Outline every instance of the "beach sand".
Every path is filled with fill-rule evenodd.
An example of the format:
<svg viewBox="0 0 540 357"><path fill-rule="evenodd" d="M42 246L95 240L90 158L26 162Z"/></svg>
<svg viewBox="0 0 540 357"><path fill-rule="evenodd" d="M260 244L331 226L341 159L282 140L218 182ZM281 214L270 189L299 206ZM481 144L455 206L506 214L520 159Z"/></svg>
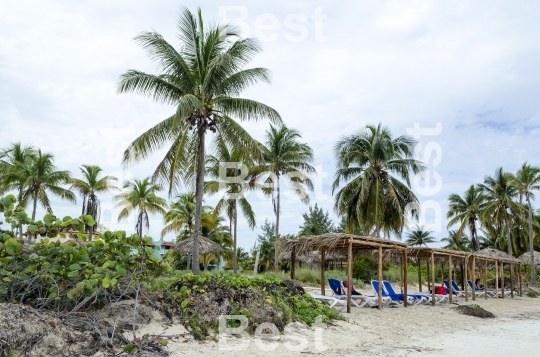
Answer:
<svg viewBox="0 0 540 357"><path fill-rule="evenodd" d="M199 342L186 337L187 333L176 325L168 327L158 324L145 327L144 332L168 334L168 348L172 357L187 356L276 356L280 357L313 355L338 356L459 356L472 353L476 356L506 356L524 353L528 356L540 355L540 299L524 297L492 299L477 298L477 302L465 302L464 298L458 299L458 304L477 304L496 315L495 319L484 319L458 314L454 309L457 305L441 304L434 307L421 305L417 306L379 309L367 308L353 308L351 314L344 313L347 321L334 322L319 330L320 338L319 346L314 342L317 330L309 329L302 332L300 336L305 336L308 345L301 350L293 351L284 347L288 337L282 336L275 349L271 351L262 350L253 337L249 339L249 344L246 348L236 351L225 350L218 342L210 341ZM289 340L290 345L298 347L298 342Z"/></svg>

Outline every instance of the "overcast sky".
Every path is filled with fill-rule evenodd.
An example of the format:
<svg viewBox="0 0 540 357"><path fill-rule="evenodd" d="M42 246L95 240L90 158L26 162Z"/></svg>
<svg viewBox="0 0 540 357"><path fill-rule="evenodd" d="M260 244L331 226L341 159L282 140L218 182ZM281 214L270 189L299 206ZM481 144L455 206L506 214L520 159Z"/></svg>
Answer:
<svg viewBox="0 0 540 357"><path fill-rule="evenodd" d="M305 141L313 147L319 174L315 179L320 189L311 195L311 204L317 203L335 218L331 189L334 173L333 145L341 136L355 132L368 124L383 123L396 135L422 133L418 140L422 145L419 156L427 161L429 182L418 179L414 189L423 204L425 219L421 222L432 228L438 238L446 236L447 196L454 192L461 193L500 166L514 172L525 160L539 166L540 102L538 98L540 86L540 3L529 1L279 1L265 2L240 0L233 6L219 1L205 1L202 8L205 19L215 21L220 16L243 27L245 36L257 36L262 40L264 51L251 65L269 68L273 73L273 85L260 84L247 91L243 96L261 101L277 109L288 126L299 129ZM120 165L121 154L131 140L172 113L174 109L135 95L118 95L115 88L120 75L129 68L155 73L155 66L132 38L142 31L155 29L176 46L176 21L181 4L195 10L201 3L193 1L2 1L0 8L0 148L14 141L29 143L55 155L57 166L78 176L80 164L98 165L122 181L133 177L142 178L153 172L159 156L125 170ZM286 197L282 204L282 233L297 233L307 206ZM133 220L117 225L110 194L101 197L104 213L102 222L108 227L133 231ZM249 198L255 209L258 224L274 218L271 203L252 193ZM250 231L242 218L239 224L239 245L251 249L260 230ZM78 215L81 207L53 199L55 215ZM268 122L245 124L255 138L262 141ZM156 218L151 223L150 234L157 238L163 225L162 219ZM209 198L206 203L211 204L218 198ZM433 130L413 130L414 126Z"/></svg>

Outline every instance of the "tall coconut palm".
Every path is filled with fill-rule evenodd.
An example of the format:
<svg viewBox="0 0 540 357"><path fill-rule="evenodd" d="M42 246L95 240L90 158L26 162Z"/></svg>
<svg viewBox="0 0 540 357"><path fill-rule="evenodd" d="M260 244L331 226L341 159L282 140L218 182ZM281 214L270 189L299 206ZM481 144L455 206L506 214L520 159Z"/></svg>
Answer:
<svg viewBox="0 0 540 357"><path fill-rule="evenodd" d="M113 176L101 176L102 170L99 166L85 165L81 165L80 170L83 178L81 179L72 178L70 181L71 185L70 189L79 193L83 197L82 210L82 215L88 215L92 216L95 222L95 226L86 226L85 229L89 234L89 240L92 240L92 235L95 229L99 224L101 213L99 198L97 196L98 193L103 193L112 190L119 190L114 184L117 180L117 178Z"/></svg>
<svg viewBox="0 0 540 357"><path fill-rule="evenodd" d="M160 186L153 184L149 178L141 180L134 180L126 181L123 186L124 192L113 197L113 201L118 201L114 208L121 208L118 218L118 222L128 218L133 211L137 209L137 219L135 229L137 234L143 238L143 228L149 229L149 214L160 214L164 215L166 213L165 208L167 207L166 200L156 195L161 190Z"/></svg>
<svg viewBox="0 0 540 357"><path fill-rule="evenodd" d="M35 148L31 145L23 145L22 143L18 142L0 150L0 195L14 188L17 192L17 208L24 209L26 203L23 199L23 194L25 177L20 175L19 167L35 156L37 152ZM18 228L19 230L19 237L22 238L22 231L23 227L21 223Z"/></svg>
<svg viewBox="0 0 540 357"><path fill-rule="evenodd" d="M256 143L234 118L241 120L258 120L267 118L274 122L281 122L280 116L274 109L257 101L240 98L240 93L257 82L270 82L270 72L263 68L244 69L261 49L254 39L240 39L238 29L228 25L210 24L204 26L201 11L194 15L187 8L183 8L178 21L180 46L175 48L156 32L144 32L134 39L148 51L149 55L159 66L160 74L154 75L131 69L123 74L118 85L118 93L136 93L149 97L158 102L175 106L175 113L137 138L125 152L123 162L127 165L140 161L166 146L171 145L154 173L153 179L167 184L170 194L177 190L181 182L192 184L195 178L196 206L194 239L197 243L200 232L205 170L205 152L206 134L210 131L235 148L255 147ZM199 243L193 245L193 273L199 274L198 253Z"/></svg>
<svg viewBox="0 0 540 357"><path fill-rule="evenodd" d="M448 237L443 238L439 241L446 243L448 243L442 248L447 249L461 251L469 251L472 244L467 235L463 234L458 234L458 232L454 230L448 231Z"/></svg>
<svg viewBox="0 0 540 357"><path fill-rule="evenodd" d="M421 246L423 245L427 247L427 244L436 242L435 238L431 234L434 232L428 229L423 226L419 226L417 225L414 229L407 234L407 238L405 243L411 246Z"/></svg>
<svg viewBox="0 0 540 357"><path fill-rule="evenodd" d="M413 158L413 148L416 143L414 139L408 136L400 136L394 139L389 129L380 124L376 126L370 125L354 134L346 136L339 140L335 146L334 150L337 162L337 169L332 189L333 194L342 183L346 184L335 195L335 209L338 214L348 217L348 226L352 228L359 226L368 231L374 230L378 238L381 232L388 236L392 233L400 238L403 227L407 224L406 214L409 208L411 213L417 213L418 199L411 189L410 173L419 174L424 168L421 162Z"/></svg>
<svg viewBox="0 0 540 357"><path fill-rule="evenodd" d="M481 217L483 221L491 221L503 228L507 235L508 253L513 256L513 247L511 236L511 211L515 212L519 212L523 206L513 200L518 197L518 191L516 187L511 184L511 176L503 171L502 167L496 170L494 176L486 176L484 183L479 185L482 192L486 197L486 204Z"/></svg>
<svg viewBox="0 0 540 357"><path fill-rule="evenodd" d="M221 187L225 187L225 191L223 195L216 204L214 214L220 216L224 210L229 220L229 229L233 237L233 271L237 274L237 258L236 253L237 245L238 205L251 230L256 226L255 214L250 203L245 197L244 189L248 187L247 181L232 178L239 178L243 171L235 165L242 165L253 166L252 156L258 156L259 152L251 153L234 149L229 149L223 140L218 140L216 144L216 154L207 156L207 166L206 171L211 179L205 183L205 191L210 194L215 194L219 192ZM235 163L234 167L228 168L222 165L225 163ZM224 173L227 177L222 177Z"/></svg>
<svg viewBox="0 0 540 357"><path fill-rule="evenodd" d="M531 201L534 197L533 191L540 190L540 168L532 166L526 163L524 163L515 175L511 175L511 182L517 189L520 195L520 202L523 196L527 202L528 210L528 221L529 245L531 257L531 266L535 267L534 256L533 225L533 210ZM531 269L531 281L532 285L536 285L536 275L535 269Z"/></svg>
<svg viewBox="0 0 540 357"><path fill-rule="evenodd" d="M21 202L27 202L32 200L33 204L32 215L33 222L35 219L38 201L49 213L52 213L52 208L50 204L49 193L71 202L76 202L76 198L73 192L61 186L70 182L71 176L69 171L64 171L58 170L54 163L54 156L37 150L36 154L30 156L26 161L16 167L16 169L7 180L9 184L14 184L18 187L22 186L22 196Z"/></svg>
<svg viewBox="0 0 540 357"><path fill-rule="evenodd" d="M177 239L182 240L192 236L194 227L196 204L196 196L194 192L190 192L178 195L176 201L171 204L169 209L164 216L166 225L161 232L161 238L170 233L174 233L178 235ZM201 218L201 226L205 226L212 225L211 219L212 221L211 213L212 207L208 206L203 206L203 210Z"/></svg>
<svg viewBox="0 0 540 357"><path fill-rule="evenodd" d="M278 247L279 230L281 205L281 194L280 181L283 177L289 184L295 193L300 198L303 203L308 203L309 199L308 190L313 190L313 185L307 174L315 173L315 168L309 164L313 161L313 151L309 145L299 142L301 135L296 129L292 129L283 125L278 127L271 125L265 136L265 145L260 146L263 158L262 164L254 166L252 170L256 177L255 182L263 182L267 185L263 192L272 197L272 203L276 217L275 234L274 269L278 271L278 258L279 254Z"/></svg>
<svg viewBox="0 0 540 357"><path fill-rule="evenodd" d="M486 207L486 200L480 189L474 185L471 185L464 193L462 197L457 194L451 194L449 197L449 209L447 213L447 218L449 219L448 228L456 224L459 224L459 228L455 233L457 239L460 239L466 226L469 230L472 245L475 251L479 251L479 246L477 233L476 222Z"/></svg>

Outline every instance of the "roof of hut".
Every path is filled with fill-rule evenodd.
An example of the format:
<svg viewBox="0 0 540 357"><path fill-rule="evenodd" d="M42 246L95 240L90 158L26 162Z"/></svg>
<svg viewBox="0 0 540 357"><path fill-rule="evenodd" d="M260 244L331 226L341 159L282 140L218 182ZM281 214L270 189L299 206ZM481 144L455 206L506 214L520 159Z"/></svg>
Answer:
<svg viewBox="0 0 540 357"><path fill-rule="evenodd" d="M531 265L531 257L530 252L527 252L523 254L518 258L523 264L530 265ZM540 266L540 252L536 251L534 251L534 254L535 266Z"/></svg>
<svg viewBox="0 0 540 357"><path fill-rule="evenodd" d="M296 260L300 261L304 263L321 263L321 255L319 251L313 251L308 254L304 255L296 256ZM335 252L324 255L326 261L339 260L346 260L347 258L345 254L342 254ZM291 256L291 252L287 251L280 254L279 256L279 260L290 260Z"/></svg>
<svg viewBox="0 0 540 357"><path fill-rule="evenodd" d="M492 248L486 248L476 252L477 256L485 256L491 258L495 260L502 260L510 262L516 263L520 262L518 260L507 253L503 251Z"/></svg>
<svg viewBox="0 0 540 357"><path fill-rule="evenodd" d="M447 262L451 255L454 262L456 262L471 255L471 252L458 251L438 248L424 247L409 247L407 250L407 258L424 259L430 259L433 252L434 261L438 263L443 262ZM399 249L394 249L392 250L388 250L383 253L385 258L386 259L398 264L403 256L403 250Z"/></svg>
<svg viewBox="0 0 540 357"><path fill-rule="evenodd" d="M290 254L294 247L296 256L307 255L314 251L319 251L324 248L329 254L341 251L347 250L350 242L352 242L353 250L374 249L381 246L385 249L407 248L406 244L390 240L370 237L360 236L342 233L326 233L321 235L309 236L302 236L291 239L282 239L280 242L283 252Z"/></svg>
<svg viewBox="0 0 540 357"><path fill-rule="evenodd" d="M200 236L199 239L199 254L223 253L223 248L217 244L206 237ZM188 254L192 252L193 237L191 237L182 241L175 245L174 249L184 253Z"/></svg>

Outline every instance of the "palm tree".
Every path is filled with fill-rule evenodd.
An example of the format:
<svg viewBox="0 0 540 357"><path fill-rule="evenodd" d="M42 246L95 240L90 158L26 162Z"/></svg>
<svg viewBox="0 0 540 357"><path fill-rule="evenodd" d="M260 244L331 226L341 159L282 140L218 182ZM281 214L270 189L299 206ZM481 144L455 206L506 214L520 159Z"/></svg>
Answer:
<svg viewBox="0 0 540 357"><path fill-rule="evenodd" d="M295 129L289 128L283 125L278 128L270 124L270 130L266 131L265 144L260 146L263 158L262 164L254 166L252 170L256 178L255 182L265 182L265 187L263 190L267 195L272 197L272 202L276 218L275 231L274 270L278 271L278 255L279 257L278 245L281 202L280 180L283 176L303 203L309 203L308 189L313 191L313 185L307 174L315 173L315 169L309 163L313 161L313 150L306 144L298 141L301 137L300 133Z"/></svg>
<svg viewBox="0 0 540 357"><path fill-rule="evenodd" d="M486 204L481 217L484 222L492 221L502 229L504 227L507 234L508 253L512 255L513 250L511 236L510 216L512 211L516 214L523 207L513 200L518 196L518 189L511 184L511 176L504 172L502 168L498 168L493 177L489 176L485 178L484 183L479 185L482 192L486 197Z"/></svg>
<svg viewBox="0 0 540 357"><path fill-rule="evenodd" d="M200 233L205 169L205 136L209 130L233 147L242 149L257 146L255 142L233 117L242 120L256 120L267 118L276 123L282 122L279 114L272 108L259 102L238 97L240 93L257 82L270 82L270 72L263 68L244 68L261 49L254 39L240 39L238 30L228 25L211 24L204 27L200 8L197 15L191 13L187 8L183 8L178 22L180 46L177 50L156 32L144 32L134 39L147 50L151 58L158 63L162 74L154 75L135 70L129 70L121 76L118 86L118 93L136 93L149 97L158 102L176 106L175 113L137 138L124 153L123 164L128 165L143 160L169 143L169 149L154 172L153 179L167 184L170 194L177 189L181 182L192 184L195 176L196 205L193 252L193 273L199 274L198 253L198 238Z"/></svg>
<svg viewBox="0 0 540 357"><path fill-rule="evenodd" d="M354 134L344 137L336 143L334 150L337 162L337 169L332 189L332 193L345 181L345 186L338 191L335 197L335 209L339 216L346 216L348 220L347 225L351 228L359 226L368 231L374 230L378 238L382 232L387 235L394 233L397 237L401 236L402 229L407 224L406 215L407 210L412 207L411 212L417 216L418 199L412 191L410 181L410 172L419 173L424 169L421 163L413 158L413 148L416 143L413 138L406 136L401 136L393 138L389 129L380 124L376 126L369 125L364 129Z"/></svg>
<svg viewBox="0 0 540 357"><path fill-rule="evenodd" d="M424 226L420 226L416 225L414 229L407 234L407 238L405 242L406 243L411 246L420 246L425 245L427 248L427 244L436 242L435 238L430 234L434 231L424 229Z"/></svg>
<svg viewBox="0 0 540 357"><path fill-rule="evenodd" d="M18 169L32 157L36 155L36 149L31 145L23 145L21 142L10 144L12 145L8 147L0 150L0 195L12 189L17 189L17 208L22 209L25 207L26 202L23 201L23 194L25 177L19 175ZM22 238L22 223L19 226L19 237Z"/></svg>
<svg viewBox="0 0 540 357"><path fill-rule="evenodd" d="M100 207L100 202L97 196L98 193L102 193L111 190L119 190L114 184L117 180L117 178L112 176L106 176L100 177L103 170L99 166L83 165L80 168L83 178L78 180L74 178L70 180L71 185L70 189L78 192L83 198L82 211L81 215L88 215L92 216L95 222L95 226L86 226L85 229L89 234L89 240L91 241L94 230L99 224L101 212Z"/></svg>
<svg viewBox="0 0 540 357"><path fill-rule="evenodd" d="M480 189L474 185L471 185L465 192L462 198L457 194L451 194L449 198L449 209L447 213L447 218L449 219L448 228L455 224L459 224L458 230L456 231L457 239L460 239L466 226L468 227L472 245L475 251L479 251L476 223L486 206L485 198Z"/></svg>
<svg viewBox="0 0 540 357"><path fill-rule="evenodd" d="M170 233L174 233L178 235L178 240L186 239L192 235L194 226L196 205L196 196L194 192L189 192L177 196L177 200L171 204L170 208L164 216L166 225L161 232L161 238L165 237L166 234ZM212 208L209 206L203 206L203 210L201 218L201 226L211 225L211 214L209 213Z"/></svg>
<svg viewBox="0 0 540 357"><path fill-rule="evenodd" d="M216 155L209 155L207 158L207 166L206 171L212 180L205 183L205 191L211 194L219 193L221 187L225 186L226 190L216 205L214 213L216 216L220 216L224 210L229 220L229 229L233 234L233 270L236 275L237 271L237 259L236 255L237 243L238 205L251 230L256 226L255 215L251 205L244 195L244 188L248 187L247 182L243 181L239 182L231 179L224 180L221 170L226 169L226 177L235 178L242 176L241 168L225 168L222 163L232 163L252 166L253 162L250 156L255 156L260 152L251 153L233 149L231 151L223 140L218 140L216 147Z"/></svg>
<svg viewBox="0 0 540 357"><path fill-rule="evenodd" d="M118 222L129 217L134 210L137 210L137 220L135 228L137 234L143 238L143 227L149 228L149 214L165 214L166 202L164 199L156 195L162 188L152 183L148 177L142 180L136 180L126 181L123 186L125 191L113 197L113 200L118 202L114 208L121 208L118 218Z"/></svg>
<svg viewBox="0 0 540 357"><path fill-rule="evenodd" d="M7 184L22 188L21 202L27 202L31 199L33 201L32 220L35 221L37 206L38 202L50 213L52 213L48 194L51 193L61 198L71 202L76 202L76 198L73 192L60 186L70 182L71 178L69 171L59 171L54 164L54 156L50 154L45 154L38 150L35 154L30 156L23 163L16 165L14 171L8 174L6 180Z"/></svg>
<svg viewBox="0 0 540 357"><path fill-rule="evenodd" d="M515 176L511 176L511 182L518 190L520 197L520 203L523 196L526 199L528 208L528 223L529 227L528 231L529 235L529 245L531 257L531 266L535 267L534 256L533 225L533 210L531 202L531 198L534 198L533 190L540 190L540 168L536 167L533 167L525 162L517 172ZM531 269L531 284L536 285L536 275L535 269Z"/></svg>
<svg viewBox="0 0 540 357"><path fill-rule="evenodd" d="M469 251L472 244L468 237L464 234L459 234L456 230L452 230L448 232L448 237L443 238L439 241L447 243L443 248L446 249L461 251Z"/></svg>

